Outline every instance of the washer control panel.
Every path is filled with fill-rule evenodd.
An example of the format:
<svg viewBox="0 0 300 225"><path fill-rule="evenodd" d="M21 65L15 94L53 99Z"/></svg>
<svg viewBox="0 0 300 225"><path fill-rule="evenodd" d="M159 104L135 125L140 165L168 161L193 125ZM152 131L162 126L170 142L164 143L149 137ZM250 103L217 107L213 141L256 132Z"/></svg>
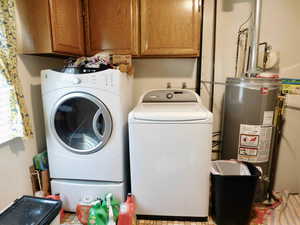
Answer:
<svg viewBox="0 0 300 225"><path fill-rule="evenodd" d="M83 89L90 88L100 90L104 90L115 93L119 93L121 89L120 85L122 81L127 82L128 79L124 79L124 75L118 70L106 70L98 72L92 73L78 74L64 73L52 70L43 70L41 76L43 84L43 94L52 91L63 88L74 88L74 90L79 90L79 88L85 88Z"/></svg>
<svg viewBox="0 0 300 225"><path fill-rule="evenodd" d="M84 87L88 87L107 88L111 88L113 85L113 80L111 75L109 74L105 74L97 77L96 78L97 74L78 74L80 75L75 74L77 75L73 75L65 76L63 78L64 84L70 84L68 85L79 87L77 86Z"/></svg>
<svg viewBox="0 0 300 225"><path fill-rule="evenodd" d="M182 89L166 89L162 90L154 90L147 93L142 97L142 102L148 103L161 102L198 102L197 94L194 92L190 90Z"/></svg>
<svg viewBox="0 0 300 225"><path fill-rule="evenodd" d="M72 84L80 84L81 83L81 79L79 78L73 78L72 82L74 83Z"/></svg>

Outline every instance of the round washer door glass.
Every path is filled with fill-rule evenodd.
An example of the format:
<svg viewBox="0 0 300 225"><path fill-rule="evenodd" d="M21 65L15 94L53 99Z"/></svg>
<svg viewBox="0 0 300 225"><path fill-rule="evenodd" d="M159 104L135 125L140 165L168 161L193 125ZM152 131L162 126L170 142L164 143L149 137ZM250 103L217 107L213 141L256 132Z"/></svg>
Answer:
<svg viewBox="0 0 300 225"><path fill-rule="evenodd" d="M77 153L91 153L99 150L104 147L110 137L112 129L112 121L110 113L104 104L98 99L91 95L82 93L72 93L61 98L57 103L52 115L52 127L60 143L70 150Z"/></svg>

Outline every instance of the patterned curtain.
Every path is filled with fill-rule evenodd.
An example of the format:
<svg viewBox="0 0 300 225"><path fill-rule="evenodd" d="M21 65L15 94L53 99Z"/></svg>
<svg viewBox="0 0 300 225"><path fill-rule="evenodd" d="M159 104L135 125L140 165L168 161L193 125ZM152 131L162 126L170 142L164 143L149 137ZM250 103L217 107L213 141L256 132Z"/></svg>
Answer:
<svg viewBox="0 0 300 225"><path fill-rule="evenodd" d="M0 0L0 82L2 79L2 90L5 90L4 86L7 86L9 91L9 98L7 102L9 103L9 107L8 107L10 114L8 119L10 123L10 130L6 132L11 134L11 139L15 137L32 137L32 131L29 119L29 116L25 107L24 98L21 87L17 72L16 45L16 31L15 8L15 0Z"/></svg>

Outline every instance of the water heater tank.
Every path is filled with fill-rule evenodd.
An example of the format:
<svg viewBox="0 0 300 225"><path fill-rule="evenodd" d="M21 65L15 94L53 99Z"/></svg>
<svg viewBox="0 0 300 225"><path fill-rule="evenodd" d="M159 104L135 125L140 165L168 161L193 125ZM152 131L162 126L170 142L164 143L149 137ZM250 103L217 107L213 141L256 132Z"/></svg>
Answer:
<svg viewBox="0 0 300 225"><path fill-rule="evenodd" d="M277 97L280 91L280 84L279 80L272 79L252 78L228 78L226 82L224 105L222 141L222 146L221 159L237 159L241 161L251 162L262 168L263 174L263 178L258 187L256 201L262 201L266 198L269 176L269 169L272 146L273 120L273 116L277 101Z"/></svg>

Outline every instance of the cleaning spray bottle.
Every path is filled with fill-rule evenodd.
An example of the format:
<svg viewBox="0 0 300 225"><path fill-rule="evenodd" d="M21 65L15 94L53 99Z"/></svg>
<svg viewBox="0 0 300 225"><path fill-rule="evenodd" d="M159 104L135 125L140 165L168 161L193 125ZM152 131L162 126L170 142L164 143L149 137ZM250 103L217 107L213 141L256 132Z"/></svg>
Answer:
<svg viewBox="0 0 300 225"><path fill-rule="evenodd" d="M114 219L114 215L112 205L111 203L112 195L111 193L107 195L106 198L107 206L109 214L108 221L107 225L116 225L116 223Z"/></svg>

